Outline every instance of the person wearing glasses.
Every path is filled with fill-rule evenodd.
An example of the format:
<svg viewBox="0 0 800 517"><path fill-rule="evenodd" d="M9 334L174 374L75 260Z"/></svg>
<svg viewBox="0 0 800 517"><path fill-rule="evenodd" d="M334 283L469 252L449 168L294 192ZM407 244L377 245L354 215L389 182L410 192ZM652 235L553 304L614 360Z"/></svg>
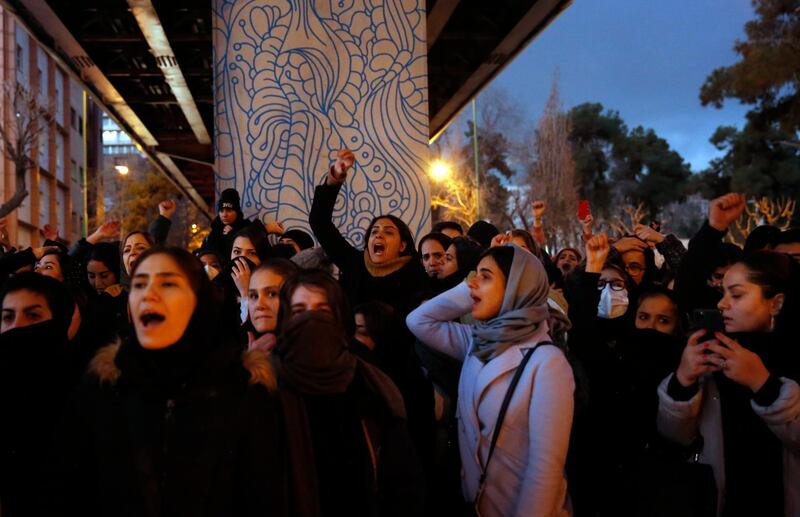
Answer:
<svg viewBox="0 0 800 517"><path fill-rule="evenodd" d="M676 325L666 319L678 317L673 303L661 303L663 296L645 295L640 300L639 293L646 293L641 269L643 252L626 262L619 254L613 254L607 234L598 234L589 239L585 246L586 266L577 268L568 284L569 317L572 325L569 335L569 347L583 374L579 379L579 393L586 393L586 400L576 411L568 465L568 476L576 515L612 514L626 500L619 488L630 475L650 438L655 434L656 389L663 376L677 367L682 347L680 341L674 334ZM632 273L638 273L642 285L638 285ZM641 311L641 321L636 321Z"/></svg>
<svg viewBox="0 0 800 517"><path fill-rule="evenodd" d="M655 262L655 255L648 242L636 236L624 236L613 243L611 250L611 257L613 261L619 261L627 274L636 285L641 288L648 288L658 279L660 273Z"/></svg>

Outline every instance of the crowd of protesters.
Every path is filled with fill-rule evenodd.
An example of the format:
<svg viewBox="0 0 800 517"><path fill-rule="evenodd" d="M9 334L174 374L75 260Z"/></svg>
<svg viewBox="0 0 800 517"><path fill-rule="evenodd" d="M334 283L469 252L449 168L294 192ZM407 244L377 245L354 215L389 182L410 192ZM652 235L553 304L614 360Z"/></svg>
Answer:
<svg viewBox="0 0 800 517"><path fill-rule="evenodd" d="M590 213L581 220L583 247L545 251L544 203L535 203L535 231L505 230L480 220L466 231L456 222L441 222L416 242L406 222L392 215L377 215L365 230L362 249L351 245L333 221L333 210L355 156L342 149L315 190L307 232L245 219L236 190L222 191L209 236L195 253L166 245L175 202L163 201L150 228L120 237L120 224L110 220L69 249L51 233L40 248L4 249L0 261L2 317L0 331L0 516L376 516L380 515L585 516L653 515L800 516L800 230L762 226L750 233L743 249L724 241L728 228L745 211L745 197L732 193L711 201L707 220L685 248L679 239L646 225L615 240L594 231Z"/></svg>

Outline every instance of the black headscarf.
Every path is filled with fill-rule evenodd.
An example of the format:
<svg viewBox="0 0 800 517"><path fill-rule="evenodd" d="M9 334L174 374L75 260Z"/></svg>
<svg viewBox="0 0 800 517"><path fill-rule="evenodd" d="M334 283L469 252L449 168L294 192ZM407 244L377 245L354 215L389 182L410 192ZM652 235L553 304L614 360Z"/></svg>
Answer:
<svg viewBox="0 0 800 517"><path fill-rule="evenodd" d="M292 317L283 328L273 357L280 379L299 393L313 395L344 393L355 375L356 359L349 351L344 329L330 313L321 311L307 311L299 315Z"/></svg>

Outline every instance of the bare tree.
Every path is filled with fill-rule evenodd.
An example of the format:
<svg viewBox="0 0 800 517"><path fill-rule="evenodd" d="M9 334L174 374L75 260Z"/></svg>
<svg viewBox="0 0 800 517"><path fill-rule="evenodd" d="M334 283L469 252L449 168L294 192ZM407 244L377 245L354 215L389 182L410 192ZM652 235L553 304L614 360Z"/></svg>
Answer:
<svg viewBox="0 0 800 517"><path fill-rule="evenodd" d="M15 170L16 186L14 194L0 206L0 217L4 217L18 208L29 194L26 183L26 173L36 165L30 154L39 143L39 139L52 122L54 118L52 106L45 106L41 103L38 92L26 90L22 84L10 81L4 81L3 86L4 105L11 110L6 116L4 123L0 123L0 143L3 153L7 159L14 163Z"/></svg>
<svg viewBox="0 0 800 517"><path fill-rule="evenodd" d="M569 138L571 127L569 117L561 109L558 84L558 73L554 77L550 95L543 114L539 121L535 134L534 147L537 155L529 173L531 183L530 200L541 199L546 200L548 207L546 217L549 245L554 249L576 243L579 232L576 214L578 203L574 163Z"/></svg>

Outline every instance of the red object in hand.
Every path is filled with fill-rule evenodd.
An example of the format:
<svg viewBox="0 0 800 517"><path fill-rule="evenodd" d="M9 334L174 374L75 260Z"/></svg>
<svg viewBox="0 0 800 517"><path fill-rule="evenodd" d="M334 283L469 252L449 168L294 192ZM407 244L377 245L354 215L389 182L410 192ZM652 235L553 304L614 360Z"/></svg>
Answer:
<svg viewBox="0 0 800 517"><path fill-rule="evenodd" d="M591 212L590 209L589 201L584 199L585 200L580 200L578 210L578 219L582 221L586 219L586 217L590 215Z"/></svg>

